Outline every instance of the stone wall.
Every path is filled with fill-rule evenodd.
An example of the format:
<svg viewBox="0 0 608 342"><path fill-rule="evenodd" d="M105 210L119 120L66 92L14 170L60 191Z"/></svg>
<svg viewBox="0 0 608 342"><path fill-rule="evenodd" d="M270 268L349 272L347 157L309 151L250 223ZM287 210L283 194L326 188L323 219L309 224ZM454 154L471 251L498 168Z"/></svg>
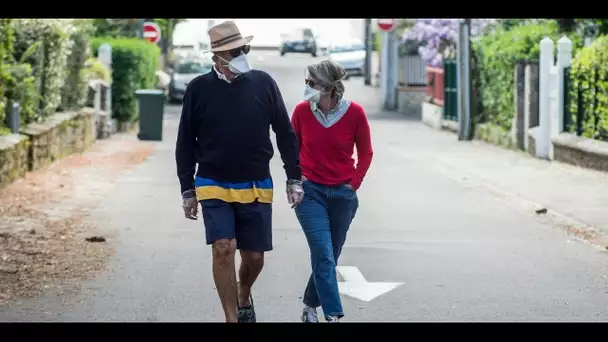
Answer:
<svg viewBox="0 0 608 342"><path fill-rule="evenodd" d="M608 142L600 141L578 136L568 133L562 133L552 139L553 149L553 154L552 159L577 166L601 171L608 172ZM531 130L528 135L529 142L528 151L531 155L535 155L535 140L538 133L538 126Z"/></svg>
<svg viewBox="0 0 608 342"><path fill-rule="evenodd" d="M552 139L554 159L563 162L587 168L608 172L608 142L599 141L567 133L563 133Z"/></svg>
<svg viewBox="0 0 608 342"><path fill-rule="evenodd" d="M474 132L474 139L480 140L496 145L511 149L518 149L518 143L516 139L511 132L505 130L499 126L488 123L484 124L476 124Z"/></svg>
<svg viewBox="0 0 608 342"><path fill-rule="evenodd" d="M44 122L31 124L22 128L19 135L15 134L0 136L0 186L22 177L27 171L33 171L47 166L53 162L70 154L82 152L88 148L96 139L96 132L94 112L92 108L86 108L73 112L57 113L48 118Z"/></svg>
<svg viewBox="0 0 608 342"><path fill-rule="evenodd" d="M0 187L24 176L28 170L29 144L28 137L20 134L11 134L0 136Z"/></svg>

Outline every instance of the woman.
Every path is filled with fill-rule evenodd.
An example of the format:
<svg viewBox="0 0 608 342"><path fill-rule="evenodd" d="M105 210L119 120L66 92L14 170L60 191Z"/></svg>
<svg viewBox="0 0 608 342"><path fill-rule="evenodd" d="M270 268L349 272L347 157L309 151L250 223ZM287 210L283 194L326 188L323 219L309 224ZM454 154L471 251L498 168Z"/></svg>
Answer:
<svg viewBox="0 0 608 342"><path fill-rule="evenodd" d="M304 101L295 108L292 118L292 124L299 140L301 164L303 176L304 199L294 210L305 234L310 250L312 270L303 298L304 308L301 320L306 323L318 323L317 307L321 305L326 321L337 323L344 315L338 288L336 265L351 222L358 208L358 199L356 194L369 167L373 156L369 125L363 107L343 97L345 89L342 80L347 74L341 66L330 61L324 61L308 66L305 84ZM353 151L356 144L358 162L356 166L353 157Z"/></svg>

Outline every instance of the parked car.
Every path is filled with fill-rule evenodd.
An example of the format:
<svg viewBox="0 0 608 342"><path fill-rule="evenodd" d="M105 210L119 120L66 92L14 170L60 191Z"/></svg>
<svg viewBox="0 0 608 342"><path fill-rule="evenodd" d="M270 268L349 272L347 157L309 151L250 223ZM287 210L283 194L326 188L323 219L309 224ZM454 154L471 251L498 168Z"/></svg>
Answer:
<svg viewBox="0 0 608 342"><path fill-rule="evenodd" d="M182 100L188 83L198 76L211 71L212 67L212 63L210 60L199 58L189 58L180 60L176 63L174 68L171 73L171 80L169 84L169 101L174 102Z"/></svg>
<svg viewBox="0 0 608 342"><path fill-rule="evenodd" d="M298 28L286 34L282 34L281 36L280 55L283 56L287 53L308 53L315 57L317 56L317 45L316 40L314 34L312 30L308 28Z"/></svg>
<svg viewBox="0 0 608 342"><path fill-rule="evenodd" d="M351 76L363 76L365 71L365 65L366 49L364 44L361 40L352 38L341 42L335 43L328 49L329 59L343 66L347 73L347 78Z"/></svg>

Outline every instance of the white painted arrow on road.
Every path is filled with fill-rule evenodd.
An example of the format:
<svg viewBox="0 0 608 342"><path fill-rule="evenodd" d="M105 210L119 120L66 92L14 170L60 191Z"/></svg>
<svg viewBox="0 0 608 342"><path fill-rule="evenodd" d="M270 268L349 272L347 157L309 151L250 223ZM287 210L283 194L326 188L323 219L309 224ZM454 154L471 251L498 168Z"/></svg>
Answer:
<svg viewBox="0 0 608 342"><path fill-rule="evenodd" d="M368 282L356 266L338 266L337 271L345 282L339 282L339 293L367 302L368 302L379 296L392 290L403 284L404 283L382 282Z"/></svg>

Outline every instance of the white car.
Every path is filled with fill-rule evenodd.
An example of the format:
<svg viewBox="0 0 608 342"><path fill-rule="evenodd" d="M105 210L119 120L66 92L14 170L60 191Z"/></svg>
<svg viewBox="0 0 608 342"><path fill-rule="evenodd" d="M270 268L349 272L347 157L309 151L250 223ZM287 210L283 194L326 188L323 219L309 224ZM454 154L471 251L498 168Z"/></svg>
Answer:
<svg viewBox="0 0 608 342"><path fill-rule="evenodd" d="M183 99L187 85L196 77L211 71L212 67L212 63L210 60L199 58L193 58L189 59L184 59L176 63L175 67L171 74L171 80L169 86L169 101L173 102L180 101Z"/></svg>
<svg viewBox="0 0 608 342"><path fill-rule="evenodd" d="M363 76L364 74L366 51L364 43L358 39L349 39L344 41L332 44L328 49L329 59L342 65L347 73L347 77L354 76Z"/></svg>

